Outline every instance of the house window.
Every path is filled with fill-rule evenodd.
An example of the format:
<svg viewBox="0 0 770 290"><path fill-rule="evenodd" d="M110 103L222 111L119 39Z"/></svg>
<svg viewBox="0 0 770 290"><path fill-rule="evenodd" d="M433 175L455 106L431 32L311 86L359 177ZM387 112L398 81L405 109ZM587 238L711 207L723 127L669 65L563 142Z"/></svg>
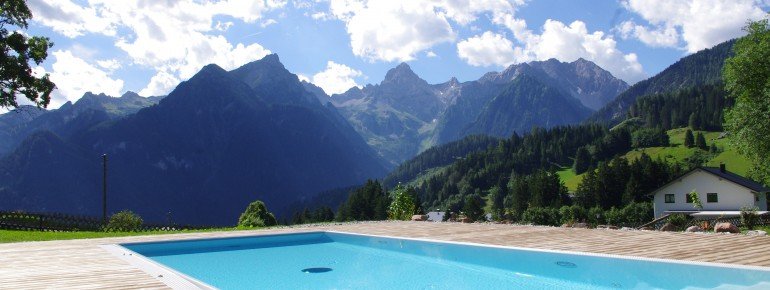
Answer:
<svg viewBox="0 0 770 290"><path fill-rule="evenodd" d="M674 203L675 201L675 195L673 194L665 194L665 203Z"/></svg>
<svg viewBox="0 0 770 290"><path fill-rule="evenodd" d="M710 203L717 203L718 201L718 194L716 193L707 193L707 202Z"/></svg>
<svg viewBox="0 0 770 290"><path fill-rule="evenodd" d="M693 203L693 201L691 195L686 193L685 195L686 199L686 203Z"/></svg>

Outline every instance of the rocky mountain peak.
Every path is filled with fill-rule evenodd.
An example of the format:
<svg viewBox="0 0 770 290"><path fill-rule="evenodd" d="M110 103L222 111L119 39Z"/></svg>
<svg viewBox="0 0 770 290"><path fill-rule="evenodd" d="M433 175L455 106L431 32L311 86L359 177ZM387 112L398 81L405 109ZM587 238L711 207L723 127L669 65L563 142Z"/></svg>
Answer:
<svg viewBox="0 0 770 290"><path fill-rule="evenodd" d="M422 79L413 71L409 65L405 63L400 63L396 68L391 69L387 72L382 84L391 83L413 83L418 82L427 84L427 82Z"/></svg>
<svg viewBox="0 0 770 290"><path fill-rule="evenodd" d="M126 91L120 98L130 99L141 98L141 97L138 93L131 91Z"/></svg>

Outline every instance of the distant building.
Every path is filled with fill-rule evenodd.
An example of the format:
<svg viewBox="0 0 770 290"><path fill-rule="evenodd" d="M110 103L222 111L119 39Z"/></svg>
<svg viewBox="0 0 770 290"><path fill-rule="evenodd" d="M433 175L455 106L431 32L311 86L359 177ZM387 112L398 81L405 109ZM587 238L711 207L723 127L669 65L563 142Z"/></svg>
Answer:
<svg viewBox="0 0 770 290"><path fill-rule="evenodd" d="M761 184L727 171L723 163L719 168L707 167L699 167L688 172L650 193L654 196L654 210L655 218L672 213L684 213L696 217L739 216L741 207L757 207L760 215L768 212L768 194L770 190ZM703 208L699 210L695 208L688 194L694 190L697 192Z"/></svg>
<svg viewBox="0 0 770 290"><path fill-rule="evenodd" d="M427 213L428 219L426 220L430 221L434 221L439 222L443 221L443 220L445 213L445 212L436 211L432 211Z"/></svg>

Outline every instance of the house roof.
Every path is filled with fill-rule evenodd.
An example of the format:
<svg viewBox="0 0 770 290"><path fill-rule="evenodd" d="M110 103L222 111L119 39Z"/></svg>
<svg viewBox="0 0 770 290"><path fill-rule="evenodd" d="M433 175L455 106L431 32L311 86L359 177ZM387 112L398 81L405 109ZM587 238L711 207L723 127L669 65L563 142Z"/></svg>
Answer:
<svg viewBox="0 0 770 290"><path fill-rule="evenodd" d="M668 186L678 180L694 172L701 170L705 172L709 173L718 177L732 182L738 185L742 186L755 192L770 192L770 189L769 189L761 184L726 170L723 172L720 168L716 167L706 167L700 166L681 175L673 179L669 182L650 193L650 195L653 195L660 191L660 189L664 188Z"/></svg>
<svg viewBox="0 0 770 290"><path fill-rule="evenodd" d="M750 189L751 190L757 192L766 192L770 191L768 188L759 183L726 170L723 172L720 168L710 167L700 167L700 169L740 185Z"/></svg>

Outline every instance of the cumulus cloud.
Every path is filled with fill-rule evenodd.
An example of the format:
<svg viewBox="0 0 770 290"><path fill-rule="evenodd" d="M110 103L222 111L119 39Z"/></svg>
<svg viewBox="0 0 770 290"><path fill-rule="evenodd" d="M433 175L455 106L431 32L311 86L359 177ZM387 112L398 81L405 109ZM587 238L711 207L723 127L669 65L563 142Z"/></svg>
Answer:
<svg viewBox="0 0 770 290"><path fill-rule="evenodd" d="M98 66L110 72L114 71L118 69L122 66L118 60L116 59L109 59L105 60L97 60L96 62Z"/></svg>
<svg viewBox="0 0 770 290"><path fill-rule="evenodd" d="M628 0L622 3L627 9L637 14L649 23L650 27L646 28L642 26L634 27L634 36L640 39L644 43L653 45L670 44L672 36L676 35L677 43L681 40L684 44L684 48L689 52L696 52L733 38L741 36L745 33L741 30L748 19L755 20L767 17L767 13L759 6L763 3L752 0L685 0L677 1L655 0ZM652 34L645 34L645 32L652 32ZM661 44L660 39L664 40Z"/></svg>
<svg viewBox="0 0 770 290"><path fill-rule="evenodd" d="M82 7L70 1L59 1L29 0L27 4L35 16L34 20L46 26L50 27L55 31L71 38L82 35L86 33L98 33L113 36L116 32L116 25L110 20L99 16L97 9L89 7Z"/></svg>
<svg viewBox="0 0 770 290"><path fill-rule="evenodd" d="M517 63L555 58L561 61L570 62L582 58L593 62L612 73L613 75L630 83L635 83L645 77L642 66L639 62L635 53L623 53L617 47L617 42L610 36L601 31L589 32L584 21L575 21L568 25L559 21L548 19L542 27L542 33L538 34L528 29L525 21L508 14L494 17L493 22L506 27L513 33L514 38L517 42L511 50L504 49L510 53L514 63ZM505 41L495 38L498 46L502 46ZM507 61L500 61L495 64L501 65Z"/></svg>
<svg viewBox="0 0 770 290"><path fill-rule="evenodd" d="M124 84L123 80L118 79L114 79L106 72L80 58L76 57L69 50L57 50L52 53L55 59L50 74L50 78L58 86L51 100L51 107L57 107L68 101L74 101L81 97L85 92L104 93L111 96L120 96Z"/></svg>
<svg viewBox="0 0 770 290"><path fill-rule="evenodd" d="M155 96L164 95L170 92L180 81L174 74L167 71L159 71L151 78L149 84L145 88L141 90L138 94L144 96Z"/></svg>
<svg viewBox="0 0 770 290"><path fill-rule="evenodd" d="M349 67L343 64L339 64L328 60L326 69L312 76L312 83L322 88L328 95L342 93L355 86L359 87L361 86L356 83L355 78L362 76L362 72ZM308 81L310 81L306 76L299 76L301 80L303 78Z"/></svg>
<svg viewBox="0 0 770 290"><path fill-rule="evenodd" d="M625 21L618 26L617 29L623 39L636 38L647 45L653 47L677 47L679 40L679 35L675 28L671 27L663 27L657 28L657 30L648 28L644 26L635 24L633 21Z"/></svg>
<svg viewBox="0 0 770 290"><path fill-rule="evenodd" d="M371 0L366 3L355 1L332 0L331 5L332 12L336 17L345 21L347 31L351 40L351 46L354 55L370 60L399 61L406 61L414 59L417 53L427 49L438 43L453 41L455 34L445 16L436 13L432 6L416 1Z"/></svg>
<svg viewBox="0 0 770 290"><path fill-rule="evenodd" d="M463 26L473 22L482 14L496 15L506 13L512 14L518 5L523 4L524 0L424 0L420 1L408 0L330 0L330 15L344 22L351 41L351 47L354 55L372 61L407 61L415 59L419 52L426 51L437 44L456 41L456 32L452 27L452 23Z"/></svg>
<svg viewBox="0 0 770 290"><path fill-rule="evenodd" d="M115 46L127 53L132 63L153 69L157 72L143 92L158 94L166 94L169 80L182 80L190 77L206 64L215 63L226 69L231 69L250 61L257 60L271 52L257 43L247 44L233 44L217 32L229 29L232 22L213 22L214 16L228 16L249 23L257 23L265 12L285 6L287 1L263 0L244 1L240 0L212 1L126 1L90 0L85 8L70 0L62 0L49 4L43 1L35 0L29 5L36 16L35 20L68 37L75 37L88 33L100 34L113 37Z"/></svg>
<svg viewBox="0 0 770 290"><path fill-rule="evenodd" d="M459 42L457 45L458 56L469 64L475 66L508 66L516 60L513 43L502 35L488 31L480 35L474 36Z"/></svg>

